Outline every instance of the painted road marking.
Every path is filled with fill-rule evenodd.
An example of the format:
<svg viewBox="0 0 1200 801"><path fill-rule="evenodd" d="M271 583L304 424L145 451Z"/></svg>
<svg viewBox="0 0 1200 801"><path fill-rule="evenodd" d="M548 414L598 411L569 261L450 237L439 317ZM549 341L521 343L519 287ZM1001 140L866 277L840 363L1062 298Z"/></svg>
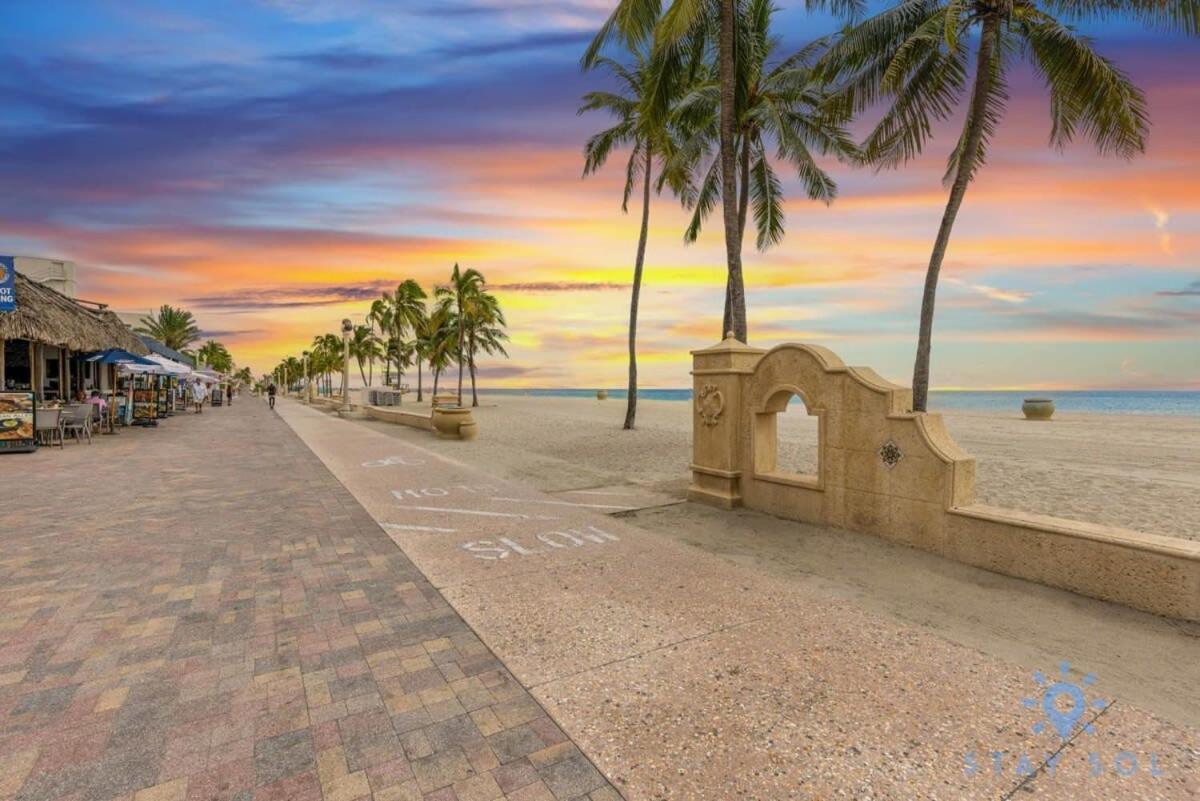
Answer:
<svg viewBox="0 0 1200 801"><path fill-rule="evenodd" d="M581 528L545 532L535 535L536 540L549 548L558 549L581 547L589 543L604 544L614 541L620 541L618 537L593 525ZM528 556L549 552L544 548L528 548L507 537L494 540L477 540L464 543L459 546L476 558L491 561L504 559L511 555Z"/></svg>
<svg viewBox="0 0 1200 801"><path fill-rule="evenodd" d="M493 497L488 500L499 501L539 503L574 507L625 510L630 507L621 505L591 504L549 500L535 499L505 498L507 497Z"/></svg>
<svg viewBox="0 0 1200 801"><path fill-rule="evenodd" d="M393 496L398 500L407 500L409 496L413 498L430 497L444 497L454 493L478 494L494 492L498 489L493 485L467 485L455 485L448 488L442 487L395 489L391 491Z"/></svg>
<svg viewBox="0 0 1200 801"><path fill-rule="evenodd" d="M455 533L459 529L438 527L409 525L405 525L390 523L381 524L387 529L393 530L416 531L432 532Z"/></svg>
<svg viewBox="0 0 1200 801"><path fill-rule="evenodd" d="M370 461L362 463L362 468L378 468L392 466L422 466L426 463L422 460L415 460L409 457L394 455L377 460Z"/></svg>
<svg viewBox="0 0 1200 801"><path fill-rule="evenodd" d="M525 519L554 520L559 518L539 515L531 515L516 513L492 512L487 511L441 507L417 506L400 507L415 510L444 512L484 516Z"/></svg>

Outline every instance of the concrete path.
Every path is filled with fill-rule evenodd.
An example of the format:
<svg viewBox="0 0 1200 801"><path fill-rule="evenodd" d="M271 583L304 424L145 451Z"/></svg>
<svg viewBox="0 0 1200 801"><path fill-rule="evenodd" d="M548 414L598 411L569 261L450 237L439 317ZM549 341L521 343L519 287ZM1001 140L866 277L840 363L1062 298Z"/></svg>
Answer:
<svg viewBox="0 0 1200 801"><path fill-rule="evenodd" d="M490 477L484 467L469 466L473 444L463 443L459 460L292 402L282 402L279 412L567 733L629 799L911 799L916 798L1185 799L1199 794L1200 737L1105 694L1103 679L1086 675L1087 665L1048 664L1037 675L777 578L768 577L623 522L607 514L647 503L634 488L602 488L613 495L546 494Z"/></svg>
<svg viewBox="0 0 1200 801"><path fill-rule="evenodd" d="M371 798L381 801L615 801L620 797L361 506L263 402L243 397L229 407L168 419L155 430L130 430L83 445L0 457L0 798L24 801L349 801Z"/></svg>

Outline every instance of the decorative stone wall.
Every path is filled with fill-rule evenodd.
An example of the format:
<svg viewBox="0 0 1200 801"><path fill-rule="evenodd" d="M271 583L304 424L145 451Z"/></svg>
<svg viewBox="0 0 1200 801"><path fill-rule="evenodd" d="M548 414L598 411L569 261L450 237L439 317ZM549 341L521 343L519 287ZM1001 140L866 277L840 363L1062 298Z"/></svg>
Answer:
<svg viewBox="0 0 1200 801"><path fill-rule="evenodd" d="M911 413L911 390L890 383L868 368L847 366L827 348L789 343L765 352L729 338L715 346L693 352L695 415L690 499L727 508L743 506L785 518L868 533L980 567L1172 617L1200 621L1200 543L984 506L974 503L975 461L948 436L939 414ZM790 473L777 466L776 416L785 410L792 396L798 396L818 423L817 473L810 475Z"/></svg>

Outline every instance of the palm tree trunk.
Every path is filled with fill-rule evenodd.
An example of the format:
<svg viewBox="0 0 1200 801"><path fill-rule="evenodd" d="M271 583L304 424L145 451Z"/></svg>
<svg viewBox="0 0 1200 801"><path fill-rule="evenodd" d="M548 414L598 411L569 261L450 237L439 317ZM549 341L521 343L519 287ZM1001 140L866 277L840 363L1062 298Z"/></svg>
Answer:
<svg viewBox="0 0 1200 801"><path fill-rule="evenodd" d="M421 360L419 355L416 360L416 366L418 374L418 402L423 401L422 371Z"/></svg>
<svg viewBox="0 0 1200 801"><path fill-rule="evenodd" d="M629 359L626 415L623 426L624 430L633 430L635 425L637 398L637 377L636 344L638 309L647 241L651 192L651 177L653 161L652 147L647 143L645 154L643 200L643 211L631 293L628 339Z"/></svg>
<svg viewBox="0 0 1200 801"><path fill-rule="evenodd" d="M469 358L468 366L471 384L472 400L472 407L479 407L476 385L476 365L473 356Z"/></svg>
<svg viewBox="0 0 1200 801"><path fill-rule="evenodd" d="M465 319L461 301L459 304L459 325L458 348L458 382L457 393L458 403L461 407L462 401L463 367L463 362L465 357L464 350L464 331Z"/></svg>
<svg viewBox="0 0 1200 801"><path fill-rule="evenodd" d="M993 77L992 66L999 33L999 18L990 14L984 20L977 59L977 68L963 149L931 256L924 287L920 317L918 343L912 383L913 395L913 412L926 412L927 406L930 372L931 340L938 279L953 227L975 167L984 132L987 99L992 90Z"/></svg>
<svg viewBox="0 0 1200 801"><path fill-rule="evenodd" d="M477 343L473 330L467 337L467 365L471 384L472 400L472 407L478 407L478 401L476 387L476 368L474 356L477 351Z"/></svg>
<svg viewBox="0 0 1200 801"><path fill-rule="evenodd" d="M436 396L437 394L440 375L440 370L434 370L433 374L434 376L433 391L433 395Z"/></svg>
<svg viewBox="0 0 1200 801"><path fill-rule="evenodd" d="M739 245L739 259L740 255L741 244L744 240L747 219L749 192L750 139L744 130L741 150L740 179L738 215ZM731 321L731 281L727 278L727 283L725 297L725 308L721 334L722 340L732 330Z"/></svg>
<svg viewBox="0 0 1200 801"><path fill-rule="evenodd" d="M719 43L720 101L720 142L722 169L722 192L730 305L730 327L737 339L745 343L747 336L747 325L741 257L741 240L738 228L736 181L735 102L736 98L735 49L736 0L721 0Z"/></svg>
<svg viewBox="0 0 1200 801"><path fill-rule="evenodd" d="M367 380L366 375L364 369L363 362L360 360L358 364L360 371L360 376L365 384Z"/></svg>

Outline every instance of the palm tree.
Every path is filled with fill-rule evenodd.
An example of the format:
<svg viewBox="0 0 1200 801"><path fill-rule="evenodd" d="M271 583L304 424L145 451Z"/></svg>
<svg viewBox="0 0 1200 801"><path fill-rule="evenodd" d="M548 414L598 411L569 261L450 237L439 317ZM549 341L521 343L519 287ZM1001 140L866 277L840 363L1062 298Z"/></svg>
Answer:
<svg viewBox="0 0 1200 801"><path fill-rule="evenodd" d="M209 340L197 351L196 356L199 364L206 364L218 372L225 373L232 371L234 364L232 357L225 345L215 340Z"/></svg>
<svg viewBox="0 0 1200 801"><path fill-rule="evenodd" d="M386 333L383 359L385 370L384 382L385 386L391 386L390 377L391 363L390 358L391 342L394 337L392 333L394 329L392 307L389 295L385 295L372 302L368 316L368 320L372 326L378 326L381 333Z"/></svg>
<svg viewBox="0 0 1200 801"><path fill-rule="evenodd" d="M614 125L590 137L585 146L584 178L594 174L604 165L615 147L628 147L630 152L625 170L626 177L621 208L626 213L637 182L641 181L642 204L640 229L633 274L628 332L628 384L625 429L634 429L637 399L637 375L636 346L638 311L647 243L655 158L664 163L673 158L675 148L668 127L668 113L655 93L660 81L665 80L659 65L652 63L636 48L634 66L627 67L609 58L598 55L589 61L592 67L604 67L618 79L620 91L593 91L585 95L578 114L599 109L608 112L616 121ZM672 177L675 192L689 202L693 193L686 171L669 172L662 168L657 184L658 191Z"/></svg>
<svg viewBox="0 0 1200 801"><path fill-rule="evenodd" d="M470 268L464 271L455 262L450 278L449 284L436 288L435 295L442 303L448 303L456 324L457 340L455 350L455 357L459 367L457 395L460 406L462 402L462 388L467 326L476 304L486 282L484 276L477 270Z"/></svg>
<svg viewBox="0 0 1200 801"><path fill-rule="evenodd" d="M143 316L134 331L152 337L172 349L182 351L193 342L200 338L201 333L191 312L183 309L164 304L155 316Z"/></svg>
<svg viewBox="0 0 1200 801"><path fill-rule="evenodd" d="M1200 27L1200 11L1195 0L1170 0L1154 3L1133 3L1122 0L1015 0L997 3L990 0L907 0L852 27L825 56L823 73L842 87L844 102L855 112L885 103L882 115L862 145L866 158L882 167L895 167L921 154L936 121L946 120L966 95L972 47L975 66L963 129L950 156L945 180L950 190L926 273L913 378L913 411L924 412L927 408L932 330L937 283L953 227L969 184L985 160L988 143L1001 122L1008 99L1006 75L1016 55L1028 59L1050 94L1051 144L1062 149L1078 133L1094 141L1100 152L1129 158L1144 151L1149 122L1144 95L1113 62L1095 52L1090 41L1054 17L1054 13L1070 20L1104 20L1125 14L1148 23L1172 27L1194 35Z"/></svg>
<svg viewBox="0 0 1200 801"><path fill-rule="evenodd" d="M479 353L508 355L502 343L509 338L503 329L507 322L496 297L481 289L474 301L468 308L469 315L466 321L466 342L465 355L470 375L473 407L479 406L476 388L476 359Z"/></svg>
<svg viewBox="0 0 1200 801"><path fill-rule="evenodd" d="M426 293L414 279L407 279L398 286L390 299L390 303L397 339L403 341L405 332L415 332L427 314L425 305ZM418 395L420 400L421 372L421 360L418 352L412 351L416 356L416 364L418 372ZM398 352L408 352L407 346L398 346Z"/></svg>
<svg viewBox="0 0 1200 801"><path fill-rule="evenodd" d="M779 160L794 168L808 198L830 204L837 195L837 185L816 161L813 152L855 162L860 154L843 124L849 119L843 107L833 105L813 67L817 56L828 46L828 39L818 40L772 67L769 63L780 42L769 34L771 19L777 8L771 0L747 0L738 33L746 55L737 61L738 239L743 242L751 204L756 227L756 246L761 252L780 242L785 234L782 187L767 151L773 145ZM675 113L684 120L680 127L691 135L679 148L677 170L699 162L719 137L720 84L710 75L679 103ZM700 181L690 225L685 233L685 241L693 243L722 192L721 159L714 159ZM732 298L727 286L722 335L731 330Z"/></svg>
<svg viewBox="0 0 1200 801"><path fill-rule="evenodd" d="M440 375L457 357L457 347L459 327L452 297L440 297L424 326L428 335L425 342L424 353L434 377L433 394L437 394Z"/></svg>
<svg viewBox="0 0 1200 801"><path fill-rule="evenodd" d="M357 325L354 329L349 344L351 354L356 360L364 385L370 386L371 382L364 369L365 363L370 365L372 379L373 377L373 363L375 359L379 358L382 352L380 344L371 327L367 325Z"/></svg>
<svg viewBox="0 0 1200 801"><path fill-rule="evenodd" d="M618 4L592 41L582 59L584 66L591 66L598 61L604 48L615 39L632 49L653 40L658 75L665 79L680 69L680 60L685 52L696 52L712 35L715 28L718 42L717 57L717 72L719 80L719 144L727 265L727 290L731 324L734 335L741 341L746 341L746 325L744 285L740 255L741 245L737 219L735 171L736 167L735 104L737 82L735 45L739 0L672 0L660 19L662 0L619 0Z"/></svg>

